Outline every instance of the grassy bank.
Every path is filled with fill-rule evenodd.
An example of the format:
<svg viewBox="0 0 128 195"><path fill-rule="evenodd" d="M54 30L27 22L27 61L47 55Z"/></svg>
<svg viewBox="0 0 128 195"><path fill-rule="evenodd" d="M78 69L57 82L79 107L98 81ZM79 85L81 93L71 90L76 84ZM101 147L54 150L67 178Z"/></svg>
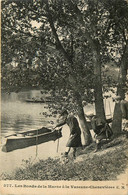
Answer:
<svg viewBox="0 0 128 195"><path fill-rule="evenodd" d="M10 180L90 180L95 181L100 180L98 181L105 180L116 180L118 176L126 171L128 159L128 153L127 149L128 139L126 139L124 135L120 135L122 136L116 138L110 142L105 144L104 143L103 149L96 153L94 153L94 150L95 144L93 143L89 146L82 150L80 148L78 152L77 151L77 156L76 160L72 160L72 154L69 158L69 162L65 164L64 162L63 164L62 158L58 158L54 159L49 158L46 160L41 160L37 163L33 164L30 159L24 162L22 167L17 169L14 173L10 175L6 173L1 174L1 179L5 180L9 179Z"/></svg>

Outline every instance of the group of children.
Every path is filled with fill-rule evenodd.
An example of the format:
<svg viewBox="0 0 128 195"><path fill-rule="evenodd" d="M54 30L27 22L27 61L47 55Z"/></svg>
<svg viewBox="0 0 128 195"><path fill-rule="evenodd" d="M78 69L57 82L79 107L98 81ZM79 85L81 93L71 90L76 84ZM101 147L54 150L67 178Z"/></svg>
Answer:
<svg viewBox="0 0 128 195"><path fill-rule="evenodd" d="M65 156L67 159L68 161L68 154L71 148L73 148L73 158L77 157L76 156L76 148L81 147L82 147L81 138L81 132L77 118L72 115L72 116L69 115L67 110L63 110L60 115L60 119L58 124L57 124L55 128L63 125L66 124L69 126L70 130L70 136L66 146ZM94 113L92 113L87 116L89 119L91 123L91 126L95 134L96 146L95 152L96 152L101 148L102 142L103 139L109 140L113 134L112 130L108 123L105 121L92 114ZM115 102L118 104L120 104L120 106L122 113L122 130L126 132L126 136L128 139L128 103L127 99L122 101L120 96L118 96L115 98Z"/></svg>

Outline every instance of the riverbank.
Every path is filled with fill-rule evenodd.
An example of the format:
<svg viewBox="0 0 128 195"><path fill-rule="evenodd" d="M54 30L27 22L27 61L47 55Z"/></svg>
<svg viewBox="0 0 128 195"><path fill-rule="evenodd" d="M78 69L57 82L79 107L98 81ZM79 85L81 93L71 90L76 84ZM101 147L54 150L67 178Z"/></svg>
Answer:
<svg viewBox="0 0 128 195"><path fill-rule="evenodd" d="M112 140L111 142L104 144L102 150L96 153L94 153L95 144L93 143L89 146L83 149L84 150L80 149L77 151L77 157L74 161L72 158L72 154L70 154L68 163L64 163L62 157L50 158L43 160L40 159L38 162L32 163L31 159L26 160L22 161L24 162L22 166L22 167L16 169L14 172L10 174L6 173L2 173L1 178L3 180L52 180L56 181L61 180L69 180L73 181L82 180L100 181L109 180L119 180L121 174L121 176L127 174L126 172L128 159L128 148L127 150L128 139L125 138L125 134L120 136ZM127 177L123 178L127 179Z"/></svg>

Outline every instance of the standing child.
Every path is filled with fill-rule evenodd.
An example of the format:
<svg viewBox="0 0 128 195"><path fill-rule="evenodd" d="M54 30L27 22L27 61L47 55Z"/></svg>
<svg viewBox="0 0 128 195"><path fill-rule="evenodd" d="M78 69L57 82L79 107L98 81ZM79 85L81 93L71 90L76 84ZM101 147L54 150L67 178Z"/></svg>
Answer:
<svg viewBox="0 0 128 195"><path fill-rule="evenodd" d="M73 156L75 159L76 155L76 150L78 147L82 147L81 138L81 131L77 120L76 117L72 116L74 115L70 116L69 115L67 110L63 110L60 115L59 122L56 126L55 128L58 127L63 126L61 125L67 124L69 126L70 130L70 136L66 145L65 157L68 159L68 155L70 151L71 148L73 148Z"/></svg>

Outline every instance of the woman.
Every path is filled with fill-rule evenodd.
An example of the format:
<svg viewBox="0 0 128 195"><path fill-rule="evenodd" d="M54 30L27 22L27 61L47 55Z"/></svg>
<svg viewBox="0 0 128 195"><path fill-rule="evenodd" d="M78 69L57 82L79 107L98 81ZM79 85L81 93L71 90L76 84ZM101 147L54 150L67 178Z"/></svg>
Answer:
<svg viewBox="0 0 128 195"><path fill-rule="evenodd" d="M61 125L67 124L69 126L70 132L70 136L68 141L66 145L65 157L68 158L68 154L71 148L73 148L73 156L75 160L76 154L76 148L78 147L82 147L81 138L81 131L77 120L76 117L72 116L74 115L70 116L69 115L67 111L68 110L63 110L60 115L59 123L57 124L55 128L58 127L63 126Z"/></svg>

